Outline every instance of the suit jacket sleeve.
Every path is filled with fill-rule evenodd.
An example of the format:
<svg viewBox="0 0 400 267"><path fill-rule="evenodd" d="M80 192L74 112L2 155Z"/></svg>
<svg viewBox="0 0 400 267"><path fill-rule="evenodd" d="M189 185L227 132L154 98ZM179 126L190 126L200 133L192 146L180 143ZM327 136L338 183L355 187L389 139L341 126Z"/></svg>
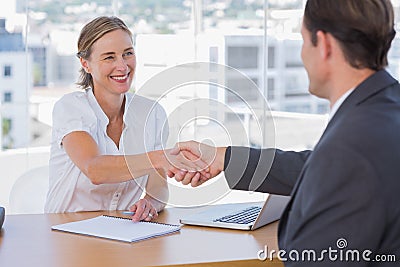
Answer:
<svg viewBox="0 0 400 267"><path fill-rule="evenodd" d="M286 195L290 195L291 192L303 167L305 162L311 153L309 150L300 152L284 151L277 149L259 149L244 147L228 147L225 156L224 169L226 179L230 188L234 189L255 191Z"/></svg>

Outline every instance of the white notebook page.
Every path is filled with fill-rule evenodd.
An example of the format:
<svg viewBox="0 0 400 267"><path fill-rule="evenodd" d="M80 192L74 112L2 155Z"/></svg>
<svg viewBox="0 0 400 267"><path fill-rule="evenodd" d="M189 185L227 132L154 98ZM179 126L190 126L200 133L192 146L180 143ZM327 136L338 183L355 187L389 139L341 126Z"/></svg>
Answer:
<svg viewBox="0 0 400 267"><path fill-rule="evenodd" d="M180 231L180 226L174 225L150 222L132 222L131 219L103 215L94 218L73 222L52 226L52 230L56 230L73 233L86 235L110 239L128 242L133 242L158 236Z"/></svg>

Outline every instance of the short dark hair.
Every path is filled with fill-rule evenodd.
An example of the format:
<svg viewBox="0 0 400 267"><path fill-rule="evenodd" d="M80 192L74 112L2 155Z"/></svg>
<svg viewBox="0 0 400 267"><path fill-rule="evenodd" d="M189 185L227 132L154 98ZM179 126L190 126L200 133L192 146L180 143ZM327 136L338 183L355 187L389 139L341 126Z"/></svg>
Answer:
<svg viewBox="0 0 400 267"><path fill-rule="evenodd" d="M304 17L303 22L305 26L311 33L311 40L314 45L318 44L316 34L319 31L332 34L334 38L338 40L340 44L345 57L351 66L359 69L364 68L369 68L374 70L378 70L382 69L388 65L387 55L394 37L396 33L394 29L394 14L393 7L390 0L308 0L305 7Z"/></svg>

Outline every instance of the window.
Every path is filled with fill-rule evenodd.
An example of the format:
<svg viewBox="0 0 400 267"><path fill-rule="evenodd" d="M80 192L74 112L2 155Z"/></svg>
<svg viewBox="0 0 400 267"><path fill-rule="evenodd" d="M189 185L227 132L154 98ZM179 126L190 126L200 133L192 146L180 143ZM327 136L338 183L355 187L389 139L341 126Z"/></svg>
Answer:
<svg viewBox="0 0 400 267"><path fill-rule="evenodd" d="M218 56L219 58L218 51L218 47L213 46L209 48L209 61L214 63L218 63Z"/></svg>
<svg viewBox="0 0 400 267"><path fill-rule="evenodd" d="M2 144L2 149L8 149L13 148L14 143L12 131L13 127L12 119L8 118L3 118L2 121L2 134L0 143Z"/></svg>
<svg viewBox="0 0 400 267"><path fill-rule="evenodd" d="M273 46L269 46L268 49L268 68L271 69L275 68L275 47Z"/></svg>
<svg viewBox="0 0 400 267"><path fill-rule="evenodd" d="M7 103L12 102L12 92L5 92L4 91L3 102Z"/></svg>
<svg viewBox="0 0 400 267"><path fill-rule="evenodd" d="M270 100L274 100L275 96L275 79L273 78L268 78L267 86L268 90L267 99Z"/></svg>
<svg viewBox="0 0 400 267"><path fill-rule="evenodd" d="M317 109L317 113L321 114L325 114L329 113L329 103L327 102L324 104L318 104Z"/></svg>
<svg viewBox="0 0 400 267"><path fill-rule="evenodd" d="M308 78L301 61L300 51L302 43L300 29L305 0L224 0L220 1L180 0L90 0L51 1L47 0L16 0L16 13L25 19L18 21L10 14L10 21L4 24L14 26L0 29L0 101L8 104L1 106L2 137L0 144L1 150L37 147L44 147L49 150L53 105L63 94L75 91L80 65L75 55L77 37L83 24L100 15L116 15L122 18L134 34L134 43L137 54L137 64L134 89L140 88L146 81L161 71L179 64L197 61L209 61L235 68L255 82L273 110L284 113L285 118L293 116L290 120L298 120L296 112L326 114L329 110L329 103L311 96L308 91ZM220 86L203 86L200 97L210 98L225 105L235 105L241 101L236 95L225 92ZM389 54L389 71L397 78L400 73L400 38L396 37ZM259 101L237 77L223 77L228 85L236 84L240 93L252 102ZM222 115L210 112L209 114L228 124L237 121L237 117L249 123L249 129L253 129L252 119L246 119L245 113ZM170 106L179 105L192 97L186 91L172 97L164 97ZM30 158L35 155L28 151L19 166L35 167ZM392 1L396 12L395 18L399 21L400 1ZM34 161L43 165L49 163L47 158L35 157ZM12 38L7 41L2 34L7 30ZM281 128L289 129L294 124L285 122ZM7 164L0 158L0 167L6 170ZM211 131L193 131L199 136L205 132L210 135ZM12 177L12 168L8 168L6 176ZM255 146L259 145L258 140L252 139L251 144ZM210 82L217 84L220 80L214 77ZM287 141L280 135L280 145ZM309 141L294 147L308 146ZM302 128L297 130L300 135L305 136ZM3 51L17 47L19 51ZM0 180L0 199L3 187ZM26 36L24 29L29 29Z"/></svg>
<svg viewBox="0 0 400 267"><path fill-rule="evenodd" d="M12 119L8 118L3 118L2 121L2 130L3 136L9 135L11 130L12 130Z"/></svg>
<svg viewBox="0 0 400 267"><path fill-rule="evenodd" d="M4 67L3 76L6 77L11 77L12 75L12 67L9 65L5 65Z"/></svg>
<svg viewBox="0 0 400 267"><path fill-rule="evenodd" d="M310 113L311 109L311 108L310 104L295 104L291 105L287 105L286 107L286 111L290 112L303 113Z"/></svg>
<svg viewBox="0 0 400 267"><path fill-rule="evenodd" d="M286 67L289 68L299 68L303 67L303 64L301 58L301 51L302 41L303 40L299 39L297 40L293 40L287 41L284 43L285 63Z"/></svg>
<svg viewBox="0 0 400 267"><path fill-rule="evenodd" d="M251 104L256 102L258 99L257 100L257 95L254 94L252 88L248 88L248 86L250 86L248 82L240 78L228 78L227 85L228 88L235 88L235 92L239 94L240 96L245 98L248 102L249 101L253 103L248 103L246 104ZM243 101L237 95L227 92L227 96L226 101L228 103L239 103ZM258 80L254 78L250 79L257 85L258 84Z"/></svg>
<svg viewBox="0 0 400 267"><path fill-rule="evenodd" d="M0 44L0 49L11 49L18 46L20 52L25 53L25 57L0 62L2 77L14 77L17 72L23 83L16 85L18 89L6 87L9 91L3 93L2 102L30 104L27 96L38 94L42 91L35 88L46 89L52 97L59 97L66 92L74 90L79 68L75 53L77 36L82 25L94 17L101 15L116 15L122 18L133 31L135 46L138 45L138 65L135 80L137 88L155 74L174 65L195 61L208 61L233 67L255 81L274 109L282 111L301 110L325 114L327 106L314 101L308 91L308 78L303 67L300 54L302 43L300 29L305 0L252 0L219 1L175 0L166 1L124 0L93 0L89 2L82 0L64 1L28 0L17 1L15 12L22 16L31 16L35 18L25 20L24 24L6 28L10 37L7 43L13 42L14 46ZM397 77L400 72L400 45L399 38L395 38L389 56L389 71ZM235 96L220 93L220 89L211 88L207 94L210 98L232 102L236 102ZM44 109L42 103L34 103L38 108L25 108L33 112L40 112L51 114L51 108ZM312 103L311 108L289 108L300 104L293 101L302 101L307 98ZM24 62L33 61L28 73L21 73L19 62ZM29 42L25 44L23 31L27 26L30 30L27 36ZM400 5L398 1L393 1L397 20ZM234 77L227 77L230 84L237 82ZM38 122L50 123L51 118L42 119ZM15 132L27 130L15 125ZM1 116L6 117L9 111L3 109ZM242 88L240 93L247 94L246 88ZM32 114L39 118L43 114Z"/></svg>
<svg viewBox="0 0 400 267"><path fill-rule="evenodd" d="M227 64L233 68L242 69L258 68L259 67L258 60L259 55L259 51L258 47L242 46L229 46L227 50Z"/></svg>
<svg viewBox="0 0 400 267"><path fill-rule="evenodd" d="M293 74L294 75L286 75L285 80L284 78L285 88L285 96L287 97L302 96L306 96L308 95L307 88L302 84L303 78L301 75L297 75Z"/></svg>

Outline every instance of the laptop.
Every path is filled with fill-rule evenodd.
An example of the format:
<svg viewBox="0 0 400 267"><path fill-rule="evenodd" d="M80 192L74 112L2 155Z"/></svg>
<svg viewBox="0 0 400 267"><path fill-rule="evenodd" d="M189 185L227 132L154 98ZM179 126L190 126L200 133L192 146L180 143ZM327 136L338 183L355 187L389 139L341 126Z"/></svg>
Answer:
<svg viewBox="0 0 400 267"><path fill-rule="evenodd" d="M209 207L197 213L184 216L180 219L180 223L190 225L206 226L242 230L254 230L272 222L279 220L286 206L290 199L290 196L285 196L269 194L265 202L236 203L228 204L220 204Z"/></svg>

